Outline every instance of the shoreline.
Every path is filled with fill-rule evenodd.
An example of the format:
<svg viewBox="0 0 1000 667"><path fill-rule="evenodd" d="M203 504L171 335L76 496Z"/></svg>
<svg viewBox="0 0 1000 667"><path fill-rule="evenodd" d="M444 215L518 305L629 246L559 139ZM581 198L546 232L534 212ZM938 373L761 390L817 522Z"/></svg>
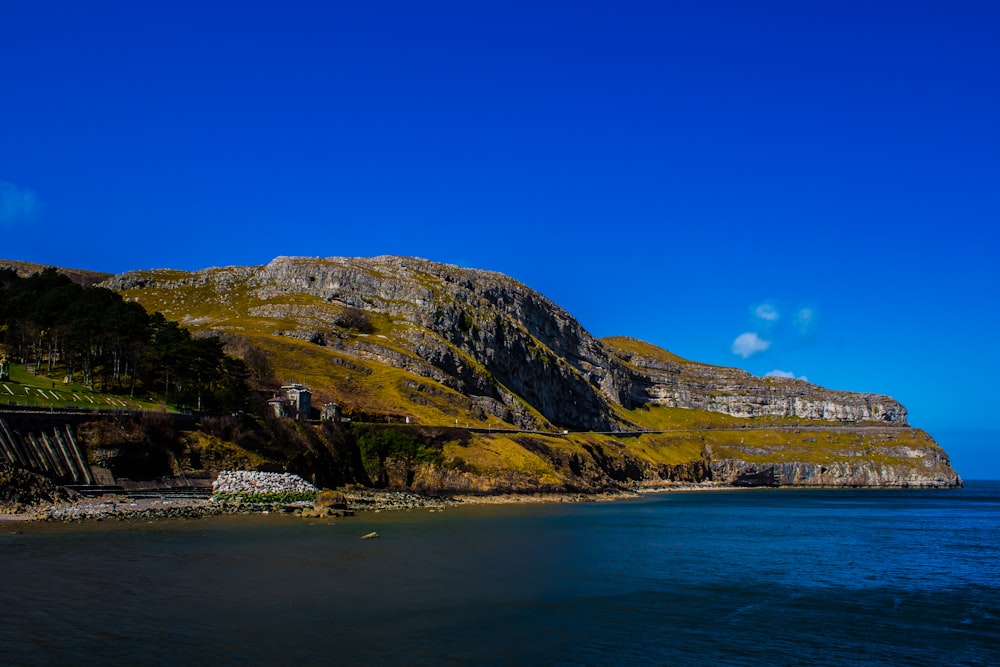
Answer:
<svg viewBox="0 0 1000 667"><path fill-rule="evenodd" d="M332 512L321 519L349 516L359 513L374 513L418 510L441 511L449 507L480 505L551 504L564 503L607 502L638 498L652 494L732 491L825 489L862 490L919 490L924 487L823 487L803 486L757 487L694 483L671 483L592 493L577 492L524 494L516 493L488 494L457 494L446 496L433 496L405 491L377 489L356 489L343 492L348 502L348 510ZM0 523L102 521L126 521L146 519L188 519L222 515L247 514L286 514L293 518L314 507L311 501L264 503L236 503L209 498L132 498L125 495L116 495L26 507L16 511L0 511Z"/></svg>
<svg viewBox="0 0 1000 667"><path fill-rule="evenodd" d="M0 514L0 523L100 521L124 521L145 519L194 518L230 514L285 514L295 516L297 510L310 509L314 506L310 501L287 503L239 503L223 502L210 498L153 499L149 498L136 499L121 495L82 499L70 502L42 504ZM421 510L440 511L448 507L479 505L597 502L602 502L639 497L639 493L633 491L586 493L495 494L490 495L459 494L447 496L432 496L404 491L373 489L364 489L343 492L349 502L346 514ZM334 512L330 517L345 516L345 512Z"/></svg>
<svg viewBox="0 0 1000 667"><path fill-rule="evenodd" d="M66 503L44 504L25 508L21 511L0 513L0 523L102 521L123 521L147 519L184 519L237 514L286 514L295 518L297 512L314 508L311 501L287 503L229 503L211 499L135 499L124 496L105 496ZM638 497L635 493L623 492L619 493L609 492L593 494L567 493L429 496L403 491L365 489L345 493L348 500L348 509L320 518L334 518L357 514L420 510L441 511L449 507L480 505L523 504L542 504L609 501ZM305 518L319 518L311 515Z"/></svg>

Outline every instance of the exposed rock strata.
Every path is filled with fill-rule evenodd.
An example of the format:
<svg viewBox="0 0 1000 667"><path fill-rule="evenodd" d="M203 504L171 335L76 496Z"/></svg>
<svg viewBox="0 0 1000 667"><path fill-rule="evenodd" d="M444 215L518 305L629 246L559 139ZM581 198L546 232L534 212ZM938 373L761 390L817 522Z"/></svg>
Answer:
<svg viewBox="0 0 1000 667"><path fill-rule="evenodd" d="M672 407L704 409L742 418L773 416L840 422L878 422L892 424L906 424L907 410L895 400L881 395L827 390L802 380L779 378L760 378L738 369L713 366L684 360L649 345L627 339L609 339L609 345L616 355L632 369L632 400L638 404L650 403ZM619 347L613 343L623 340L631 345ZM640 351L622 347L639 347Z"/></svg>
<svg viewBox="0 0 1000 667"><path fill-rule="evenodd" d="M717 483L731 486L766 487L796 486L817 487L898 488L947 488L962 486L961 480L950 467L934 467L922 472L919 467L881 463L869 460L823 464L796 462L758 462L735 459L728 459L713 462L711 468L712 479Z"/></svg>

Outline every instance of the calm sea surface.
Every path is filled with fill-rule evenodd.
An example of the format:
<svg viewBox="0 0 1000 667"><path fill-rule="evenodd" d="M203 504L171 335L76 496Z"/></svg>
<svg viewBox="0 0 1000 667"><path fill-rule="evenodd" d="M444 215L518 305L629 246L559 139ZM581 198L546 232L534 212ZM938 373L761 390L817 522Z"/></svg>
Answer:
<svg viewBox="0 0 1000 667"><path fill-rule="evenodd" d="M448 510L375 514L325 523L280 516L228 517L146 523L0 524L0 663L7 665L402 665L406 664L683 665L1000 665L1000 482L972 482L965 489L949 491L763 491L672 493L610 503L467 507ZM382 535L377 541L359 538L374 529Z"/></svg>

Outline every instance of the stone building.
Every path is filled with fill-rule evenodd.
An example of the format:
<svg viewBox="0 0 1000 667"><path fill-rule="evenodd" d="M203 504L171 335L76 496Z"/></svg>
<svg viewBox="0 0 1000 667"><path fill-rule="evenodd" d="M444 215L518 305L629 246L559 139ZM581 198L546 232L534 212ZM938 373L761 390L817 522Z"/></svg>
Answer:
<svg viewBox="0 0 1000 667"><path fill-rule="evenodd" d="M276 416L286 418L303 419L311 419L311 391L300 384L294 384L282 386L279 393L273 398L268 401Z"/></svg>
<svg viewBox="0 0 1000 667"><path fill-rule="evenodd" d="M321 420L339 422L342 418L342 412L340 406L334 403L327 403L323 405L321 413Z"/></svg>

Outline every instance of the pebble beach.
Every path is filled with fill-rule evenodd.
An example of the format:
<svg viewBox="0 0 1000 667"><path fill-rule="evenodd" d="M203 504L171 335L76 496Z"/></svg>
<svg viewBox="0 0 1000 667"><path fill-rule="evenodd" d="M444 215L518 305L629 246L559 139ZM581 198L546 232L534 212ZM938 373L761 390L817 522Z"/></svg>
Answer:
<svg viewBox="0 0 1000 667"><path fill-rule="evenodd" d="M309 499L286 499L313 496L321 490L299 477L289 473L272 473L253 471L223 471L213 484L211 497L196 498L163 496L159 498L132 498L126 495L108 495L65 502L44 504L1 515L0 521L118 521L165 518L196 518L227 514L272 513L301 514L314 506ZM424 510L434 511L465 504L487 504L581 502L620 499L634 494L615 493L597 494L557 494L523 495L511 494L478 496L468 495L449 497L429 496L403 491L351 487L341 491L351 512L370 512Z"/></svg>

